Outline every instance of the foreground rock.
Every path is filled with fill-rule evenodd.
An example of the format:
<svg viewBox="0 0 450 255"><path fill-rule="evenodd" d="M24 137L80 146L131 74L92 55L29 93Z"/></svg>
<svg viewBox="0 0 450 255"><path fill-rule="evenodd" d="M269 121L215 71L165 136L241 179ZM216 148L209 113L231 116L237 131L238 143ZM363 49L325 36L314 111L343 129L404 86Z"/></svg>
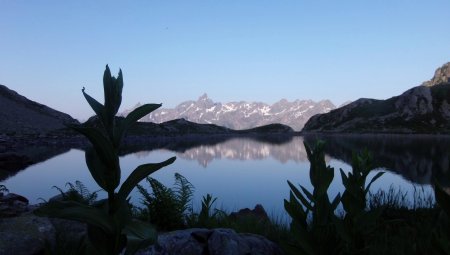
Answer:
<svg viewBox="0 0 450 255"><path fill-rule="evenodd" d="M283 254L280 248L274 243L261 236L253 234L247 234L237 233L231 229L186 229L162 234L157 238L159 243L137 253L139 255L178 255L182 254L191 255L203 255L207 254L212 255L274 255Z"/></svg>
<svg viewBox="0 0 450 255"><path fill-rule="evenodd" d="M75 252L79 249L83 238L87 233L87 225L79 222L35 216L32 211L37 206L29 206L27 198L11 193L5 195L0 191L0 207L3 213L0 218L0 255L30 255L43 254L48 251L60 248ZM138 255L179 255L183 254L190 255L278 255L284 254L276 244L259 235L243 233L237 233L231 229L197 229L181 230L159 234L158 243L140 251ZM257 205L253 211L247 208L235 213L233 217L256 217L262 221L268 220L267 214L261 205Z"/></svg>
<svg viewBox="0 0 450 255"><path fill-rule="evenodd" d="M4 194L6 193L0 192L0 218L5 218L18 216L26 212L30 211L29 205L29 201L25 197L12 193Z"/></svg>
<svg viewBox="0 0 450 255"><path fill-rule="evenodd" d="M385 100L365 99L361 99L325 114L318 114L309 119L302 131L307 132L353 133L450 133L450 63L447 63L436 71L434 76L431 80L409 90L398 96Z"/></svg>
<svg viewBox="0 0 450 255"><path fill-rule="evenodd" d="M30 213L27 213L20 216L11 218L4 218L0 219L0 255L25 255L44 254L44 252L46 245L52 246L55 244L56 236L55 228L48 218L38 217Z"/></svg>

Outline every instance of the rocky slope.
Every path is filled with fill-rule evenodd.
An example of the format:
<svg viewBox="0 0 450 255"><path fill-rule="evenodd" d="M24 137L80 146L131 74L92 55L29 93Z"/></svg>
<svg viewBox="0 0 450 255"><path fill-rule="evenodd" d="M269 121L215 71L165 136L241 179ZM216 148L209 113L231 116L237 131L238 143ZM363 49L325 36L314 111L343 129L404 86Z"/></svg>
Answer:
<svg viewBox="0 0 450 255"><path fill-rule="evenodd" d="M198 135L231 135L229 136L238 135L263 135L272 134L293 135L294 131L291 127L280 124L271 124L254 128L242 130L235 130L213 124L201 124L182 119L175 119L163 123L139 122L132 126L128 132L128 135L133 136L162 136L160 137L169 136ZM82 125L88 126L99 126L100 124L97 117L92 117ZM121 122L124 117L117 117L116 121Z"/></svg>
<svg viewBox="0 0 450 255"><path fill-rule="evenodd" d="M243 129L247 129L275 123L280 123L289 126L298 131L302 129L307 120L312 116L319 113L325 113L336 108L329 100L324 100L317 102L310 100L298 100L291 102L283 99L271 105L259 102L236 102L222 103L212 101L205 93L196 101L187 101L180 104L172 109L165 108L159 109L144 117L141 121L160 123L182 118L192 122L203 124L214 124L237 130ZM122 112L122 116L126 116L132 109ZM139 107L138 103L134 108Z"/></svg>
<svg viewBox="0 0 450 255"><path fill-rule="evenodd" d="M402 94L385 100L379 100L363 98L325 114L319 114L312 117L305 125L302 131L307 132L349 132L372 133L450 133L450 62L437 69L433 78L419 86L409 89Z"/></svg>
<svg viewBox="0 0 450 255"><path fill-rule="evenodd" d="M13 134L44 134L65 128L65 124L75 124L79 122L66 114L53 109L46 106L30 100L20 95L16 92L7 88L6 86L0 85L0 109L3 109L0 112L0 133L12 135Z"/></svg>

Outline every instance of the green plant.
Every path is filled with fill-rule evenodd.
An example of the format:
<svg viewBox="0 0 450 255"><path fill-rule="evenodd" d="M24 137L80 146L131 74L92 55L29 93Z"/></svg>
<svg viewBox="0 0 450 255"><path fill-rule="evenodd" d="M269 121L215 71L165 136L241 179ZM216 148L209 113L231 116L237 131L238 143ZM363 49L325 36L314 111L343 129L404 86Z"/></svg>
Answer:
<svg viewBox="0 0 450 255"><path fill-rule="evenodd" d="M90 192L82 182L77 180L75 184L68 182L65 185L69 187L67 191L64 191L60 188L56 186L53 186L53 188L57 189L60 193L62 197L62 200L69 201L75 201L83 204L92 205L96 200L98 195L97 192L99 191L91 192Z"/></svg>
<svg viewBox="0 0 450 255"><path fill-rule="evenodd" d="M433 234L433 243L435 248L439 254L450 254L450 195L444 191L437 181L435 181L435 188L434 186L436 202L442 210L439 216L439 220L436 228Z"/></svg>
<svg viewBox="0 0 450 255"><path fill-rule="evenodd" d="M179 173L175 173L175 183L173 189L168 188L154 178L148 177L146 179L152 190L151 194L147 189L141 185L137 185L138 190L143 197L143 203L146 207L143 211L143 213L150 222L162 230L171 230L184 227L186 223L187 212L192 211L191 203L194 189L193 185L183 176Z"/></svg>
<svg viewBox="0 0 450 255"><path fill-rule="evenodd" d="M208 193L207 195L202 197L201 206L201 211L200 211L198 220L200 224L204 224L207 225L208 221L210 221L211 218L215 218L217 215L219 211L216 210L213 214L212 211L212 207L215 202L216 202L217 198L218 197L213 197L212 195Z"/></svg>
<svg viewBox="0 0 450 255"><path fill-rule="evenodd" d="M340 201L340 193L330 202L327 192L330 185L334 177L334 169L325 165L325 158L323 149L324 145L324 141L318 141L312 150L305 142L304 144L310 164L310 178L313 189L312 193L300 185L302 192L289 181L288 184L291 188L289 201L285 199L284 204L285 209L292 219L291 226L291 231L297 240L292 245L295 252L302 254L335 254L339 252L340 246L338 237L333 223L335 216L334 212ZM308 217L311 213L311 223L308 225Z"/></svg>
<svg viewBox="0 0 450 255"><path fill-rule="evenodd" d="M341 168L340 171L342 180L345 190L343 193L341 201L346 214L342 220L336 218L335 224L340 235L344 243L344 249L347 254L358 254L367 253L367 243L366 238L374 230L377 221L382 211L381 207L368 211L366 201L368 192L373 182L382 176L385 172L378 172L370 181L366 187L366 180L369 173L373 168L372 163L372 157L366 149L360 153L353 153L352 162L352 171L346 175Z"/></svg>
<svg viewBox="0 0 450 255"><path fill-rule="evenodd" d="M153 243L157 240L155 229L149 224L132 220L132 214L127 199L130 193L138 183L152 173L174 162L175 156L163 162L154 164L145 164L137 167L116 191L120 183L121 172L118 153L121 142L127 130L141 118L161 106L160 104L146 104L135 109L126 118L120 119L115 118L121 103L123 84L122 70L120 70L117 78L111 75L110 69L107 65L103 76L104 100L103 105L86 93L83 87L82 93L102 124L101 128L78 126L70 126L75 130L87 137L93 147L86 150L85 157L88 168L92 176L98 185L107 192L108 196L106 200L102 200L94 205L87 205L74 201L56 201L46 204L36 211L37 215L61 218L80 221L88 224L87 245L89 254L120 254L125 248L125 254L133 254L139 249Z"/></svg>
<svg viewBox="0 0 450 255"><path fill-rule="evenodd" d="M214 197L209 193L202 197L201 205L201 209L199 213L192 214L191 225L198 227L204 227L211 228L216 227L219 222L223 222L226 217L228 217L227 213L223 210L218 209L213 207L213 206L217 200L217 197Z"/></svg>

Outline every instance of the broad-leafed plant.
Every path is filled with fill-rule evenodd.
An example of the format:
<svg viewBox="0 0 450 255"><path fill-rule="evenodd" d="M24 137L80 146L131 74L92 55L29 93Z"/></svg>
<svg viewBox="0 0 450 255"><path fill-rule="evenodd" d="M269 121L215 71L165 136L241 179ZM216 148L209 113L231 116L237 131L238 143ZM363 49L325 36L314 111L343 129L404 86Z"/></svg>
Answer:
<svg viewBox="0 0 450 255"><path fill-rule="evenodd" d="M440 212L439 218L436 225L436 228L433 233L433 245L435 249L438 254L450 254L450 196L439 183L436 179L434 183L435 198L437 203L441 209L441 214Z"/></svg>
<svg viewBox="0 0 450 255"><path fill-rule="evenodd" d="M344 244L344 251L349 254L363 254L368 252L367 239L369 234L374 231L378 219L382 211L382 208L367 210L366 200L371 185L385 173L379 172L366 184L367 178L371 170L374 168L372 164L373 161L372 156L366 149L359 153L353 153L352 160L352 171L347 174L341 169L340 170L342 180L345 190L342 196L341 201L346 214L342 220L336 220L335 224Z"/></svg>
<svg viewBox="0 0 450 255"><path fill-rule="evenodd" d="M334 169L325 163L324 146L324 141L318 141L314 147L310 148L306 143L304 144L310 164L310 179L313 189L312 193L300 185L301 191L288 180L291 191L289 200L284 199L284 205L285 209L292 219L290 228L292 233L296 238L296 242L292 244L294 251L300 254L336 254L339 250L339 240L334 225L335 211L340 201L340 193L331 202L327 193L334 176ZM308 221L311 216L311 222Z"/></svg>
<svg viewBox="0 0 450 255"><path fill-rule="evenodd" d="M87 254L103 254L108 255L122 253L125 249L125 254L133 254L139 249L154 243L157 239L156 231L150 223L138 222L132 218L132 214L127 200L131 191L135 188L138 183L154 172L174 162L175 156L161 163L141 165L137 167L120 186L121 180L121 172L118 153L123 138L127 130L141 118L160 107L162 104L146 104L137 108L124 118L120 119L115 116L119 109L122 99L123 79L121 69L117 78L111 75L110 69L107 65L103 76L104 96L104 105L87 94L83 88L82 93L98 118L101 124L99 128L83 126L72 126L72 128L87 137L93 146L85 151L85 159L89 170L96 183L108 194L107 199L100 201L94 205L87 205L72 201L56 201L46 204L35 212L39 215L73 220L88 223Z"/></svg>

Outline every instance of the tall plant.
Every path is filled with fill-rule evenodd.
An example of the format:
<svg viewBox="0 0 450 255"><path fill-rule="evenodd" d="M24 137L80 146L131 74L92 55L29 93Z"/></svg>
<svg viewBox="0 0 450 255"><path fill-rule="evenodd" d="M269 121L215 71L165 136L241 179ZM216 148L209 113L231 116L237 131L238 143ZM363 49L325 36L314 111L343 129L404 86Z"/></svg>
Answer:
<svg viewBox="0 0 450 255"><path fill-rule="evenodd" d="M435 180L434 187L436 201L439 206L441 210L435 229L433 233L433 242L435 250L439 254L450 254L450 196L439 183L437 180Z"/></svg>
<svg viewBox="0 0 450 255"><path fill-rule="evenodd" d="M141 118L160 107L162 104L144 104L133 111L125 118L121 119L115 118L122 100L123 79L121 69L117 78L111 75L110 69L107 65L103 76L104 96L104 105L87 94L83 88L82 93L102 124L100 128L81 126L72 126L72 128L87 137L93 147L86 150L85 157L86 163L91 174L98 185L107 192L108 196L106 200L100 201L94 205L86 205L73 201L60 201L49 203L35 212L39 215L74 220L87 223L88 227L88 254L119 254L125 249L125 254L133 254L138 250L155 242L157 237L155 229L150 224L133 220L131 210L127 201L130 193L138 183L154 172L174 162L176 158L174 157L160 163L140 165L132 172L119 188L121 173L118 152L123 138L127 130Z"/></svg>
<svg viewBox="0 0 450 255"><path fill-rule="evenodd" d="M373 182L382 176L385 172L378 172L370 181L366 187L366 180L370 171L374 168L372 165L372 155L366 150L359 153L353 153L352 162L352 171L347 174L340 168L342 182L345 188L341 200L344 209L346 213L343 220L336 220L335 223L338 231L344 243L344 249L347 254L362 254L367 253L368 246L366 238L374 230L376 222L382 212L382 208L373 209L369 211L366 208L366 197Z"/></svg>
<svg viewBox="0 0 450 255"><path fill-rule="evenodd" d="M314 148L310 148L306 143L304 144L310 164L310 179L314 189L312 193L300 185L302 192L288 180L291 191L289 200L284 199L284 206L287 212L292 217L291 230L293 234L297 239L293 246L296 251L301 254L337 254L340 248L338 236L333 223L335 216L334 212L340 201L340 193L331 202L328 196L327 191L334 177L334 169L325 163L324 148L324 141L318 141ZM309 225L309 214L312 218L312 222Z"/></svg>

